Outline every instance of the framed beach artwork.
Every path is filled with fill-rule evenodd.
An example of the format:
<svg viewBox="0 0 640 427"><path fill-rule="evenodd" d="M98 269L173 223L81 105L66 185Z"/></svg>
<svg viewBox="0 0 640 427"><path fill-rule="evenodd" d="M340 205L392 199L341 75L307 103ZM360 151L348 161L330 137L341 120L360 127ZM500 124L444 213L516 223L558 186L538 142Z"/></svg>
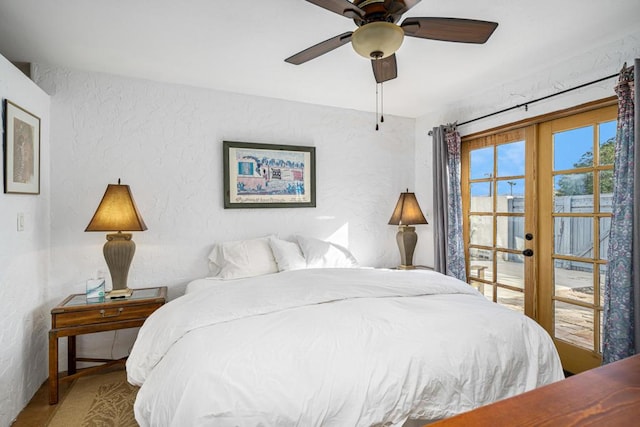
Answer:
<svg viewBox="0 0 640 427"><path fill-rule="evenodd" d="M4 111L5 111L4 122L5 126L4 131L3 151L4 157L4 192L22 194L40 194L40 119L34 115L8 100L5 100Z"/></svg>
<svg viewBox="0 0 640 427"><path fill-rule="evenodd" d="M223 141L224 203L224 208L263 208L316 207L315 184L315 147Z"/></svg>

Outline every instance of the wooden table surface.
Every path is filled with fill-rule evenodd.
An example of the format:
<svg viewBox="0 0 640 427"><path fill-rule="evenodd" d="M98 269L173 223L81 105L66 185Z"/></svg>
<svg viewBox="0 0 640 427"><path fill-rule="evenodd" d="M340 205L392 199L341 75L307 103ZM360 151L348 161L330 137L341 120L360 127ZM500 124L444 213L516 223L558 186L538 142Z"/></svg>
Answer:
<svg viewBox="0 0 640 427"><path fill-rule="evenodd" d="M440 421L429 425L429 427L486 426L608 426L640 426L640 355L636 355L568 378L564 380Z"/></svg>

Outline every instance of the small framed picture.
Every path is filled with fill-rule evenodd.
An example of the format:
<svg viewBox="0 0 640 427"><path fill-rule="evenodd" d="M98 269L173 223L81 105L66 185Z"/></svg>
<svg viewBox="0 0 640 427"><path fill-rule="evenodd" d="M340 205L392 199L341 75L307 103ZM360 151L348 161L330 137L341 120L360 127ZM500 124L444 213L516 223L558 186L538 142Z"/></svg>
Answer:
<svg viewBox="0 0 640 427"><path fill-rule="evenodd" d="M3 147L4 161L4 192L22 194L40 194L40 118L34 115L8 100L5 100L4 135Z"/></svg>
<svg viewBox="0 0 640 427"><path fill-rule="evenodd" d="M224 208L265 208L316 207L315 184L315 147L237 142L223 141L224 203Z"/></svg>

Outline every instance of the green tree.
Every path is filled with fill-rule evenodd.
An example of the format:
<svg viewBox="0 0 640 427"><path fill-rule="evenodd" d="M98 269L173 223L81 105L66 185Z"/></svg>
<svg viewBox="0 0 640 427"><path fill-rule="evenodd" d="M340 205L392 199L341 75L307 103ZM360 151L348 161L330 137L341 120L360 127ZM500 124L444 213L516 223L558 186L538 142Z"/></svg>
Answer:
<svg viewBox="0 0 640 427"><path fill-rule="evenodd" d="M583 174L575 174L565 175L558 181L556 195L559 196L582 195L589 195L593 194L593 173L587 173ZM599 165L613 164L615 152L615 138L611 138L600 146L599 159ZM609 170L601 172L600 179L600 194L613 193L613 171ZM589 151L582 155L578 161L572 166L576 168L592 167L594 163L593 152Z"/></svg>

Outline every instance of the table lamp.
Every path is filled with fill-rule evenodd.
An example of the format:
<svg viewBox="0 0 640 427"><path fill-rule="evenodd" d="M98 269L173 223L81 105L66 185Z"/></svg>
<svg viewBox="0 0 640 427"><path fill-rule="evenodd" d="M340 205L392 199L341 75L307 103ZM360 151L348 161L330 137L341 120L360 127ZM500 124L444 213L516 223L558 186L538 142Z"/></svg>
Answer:
<svg viewBox="0 0 640 427"><path fill-rule="evenodd" d="M130 265L135 252L135 244L132 239L132 233L123 233L123 231L145 231L147 228L138 210L128 185L121 185L119 179L117 184L109 184L102 199L85 231L117 232L106 236L107 241L102 249L112 280L112 291L107 295L111 298L117 298L131 296L132 290L127 287L127 278Z"/></svg>
<svg viewBox="0 0 640 427"><path fill-rule="evenodd" d="M399 229L396 238L401 257L401 263L397 268L406 270L415 268L412 263L413 256L417 240L417 235L415 231L415 227L410 226L417 224L428 224L421 210L414 193L410 193L407 188L406 192L401 193L393 213L389 221L389 225L398 225Z"/></svg>

